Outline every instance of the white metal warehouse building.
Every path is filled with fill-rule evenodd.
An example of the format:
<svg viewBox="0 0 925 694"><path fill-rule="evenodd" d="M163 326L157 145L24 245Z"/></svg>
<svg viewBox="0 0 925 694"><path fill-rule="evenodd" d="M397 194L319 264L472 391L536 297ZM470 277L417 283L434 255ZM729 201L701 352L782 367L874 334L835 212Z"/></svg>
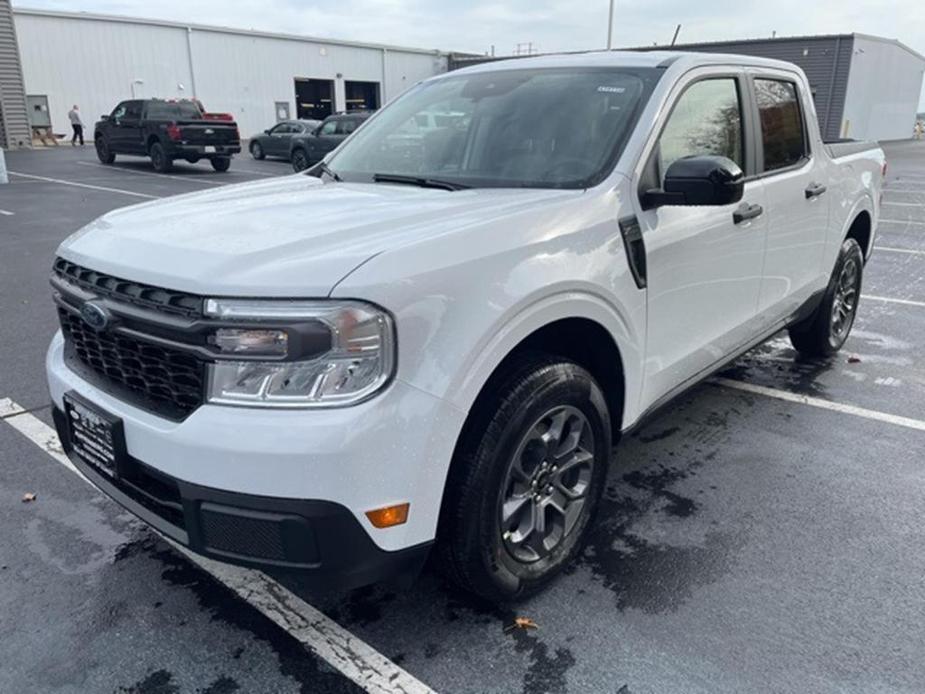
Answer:
<svg viewBox="0 0 925 694"><path fill-rule="evenodd" d="M438 51L380 45L105 15L12 8L31 122L49 117L53 131L61 134L70 130L66 114L73 104L79 104L87 128L122 100L133 98L198 98L208 111L233 113L245 138L285 118L321 118L332 112L378 107L419 81L446 70L446 54Z"/></svg>

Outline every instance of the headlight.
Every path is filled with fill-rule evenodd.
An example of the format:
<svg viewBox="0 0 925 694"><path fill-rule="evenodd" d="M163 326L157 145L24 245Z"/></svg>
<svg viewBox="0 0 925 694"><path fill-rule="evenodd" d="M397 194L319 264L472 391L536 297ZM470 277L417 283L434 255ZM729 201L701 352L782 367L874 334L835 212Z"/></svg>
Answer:
<svg viewBox="0 0 925 694"><path fill-rule="evenodd" d="M354 404L371 396L390 380L395 366L395 341L393 324L389 314L374 306L359 302L208 299L205 304L205 314L220 319L224 323L209 340L223 357L209 365L208 401L221 404L270 407L328 407ZM311 344L324 346L307 357L289 351L307 343L306 334L311 335ZM236 354L251 356L249 361L234 361ZM257 356L277 358L271 361L253 360ZM247 324L240 328L228 326L235 321ZM324 333L324 340L319 340L319 330Z"/></svg>

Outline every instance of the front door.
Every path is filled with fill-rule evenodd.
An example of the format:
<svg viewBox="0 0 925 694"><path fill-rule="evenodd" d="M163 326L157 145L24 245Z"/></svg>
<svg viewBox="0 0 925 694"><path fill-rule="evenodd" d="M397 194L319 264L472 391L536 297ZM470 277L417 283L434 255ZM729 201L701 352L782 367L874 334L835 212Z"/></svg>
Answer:
<svg viewBox="0 0 925 694"><path fill-rule="evenodd" d="M263 139L265 154L272 156L288 156L290 143L292 132L292 125L287 122L276 124L269 132L267 137Z"/></svg>
<svg viewBox="0 0 925 694"><path fill-rule="evenodd" d="M696 376L735 350L754 333L761 280L767 218L763 214L737 223L734 213L745 205L765 207L764 186L758 178L747 180L742 202L727 205L698 207L670 205L640 212L639 221L646 249L648 273L647 291L648 321L643 407L647 407ZM654 184L661 186L667 166L681 157L693 155L722 155L738 163L746 174L752 171L751 120L743 105L749 102L744 76L711 69L696 72L678 86L668 116L646 164L647 175L655 177Z"/></svg>

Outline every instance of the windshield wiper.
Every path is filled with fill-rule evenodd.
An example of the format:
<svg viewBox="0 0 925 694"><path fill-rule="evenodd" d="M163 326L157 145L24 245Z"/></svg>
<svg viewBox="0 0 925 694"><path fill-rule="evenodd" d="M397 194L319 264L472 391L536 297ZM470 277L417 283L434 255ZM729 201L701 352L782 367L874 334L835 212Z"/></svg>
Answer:
<svg viewBox="0 0 925 694"><path fill-rule="evenodd" d="M373 177L374 182L396 183L401 184L415 185L424 188L431 188L455 191L470 188L470 186L460 183L431 178L418 177L406 175L375 173Z"/></svg>
<svg viewBox="0 0 925 694"><path fill-rule="evenodd" d="M342 182L343 180L339 174L333 170L322 160L318 165L318 170L322 173L326 174L336 182Z"/></svg>

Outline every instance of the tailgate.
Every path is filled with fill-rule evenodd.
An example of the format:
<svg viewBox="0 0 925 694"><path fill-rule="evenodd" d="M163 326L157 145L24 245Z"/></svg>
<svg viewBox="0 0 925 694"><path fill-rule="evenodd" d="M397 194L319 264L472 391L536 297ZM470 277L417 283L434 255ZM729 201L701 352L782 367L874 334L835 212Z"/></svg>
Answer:
<svg viewBox="0 0 925 694"><path fill-rule="evenodd" d="M237 127L234 122L220 121L179 121L178 125L181 131L181 139L188 144L197 145L224 145L237 144L239 140Z"/></svg>

